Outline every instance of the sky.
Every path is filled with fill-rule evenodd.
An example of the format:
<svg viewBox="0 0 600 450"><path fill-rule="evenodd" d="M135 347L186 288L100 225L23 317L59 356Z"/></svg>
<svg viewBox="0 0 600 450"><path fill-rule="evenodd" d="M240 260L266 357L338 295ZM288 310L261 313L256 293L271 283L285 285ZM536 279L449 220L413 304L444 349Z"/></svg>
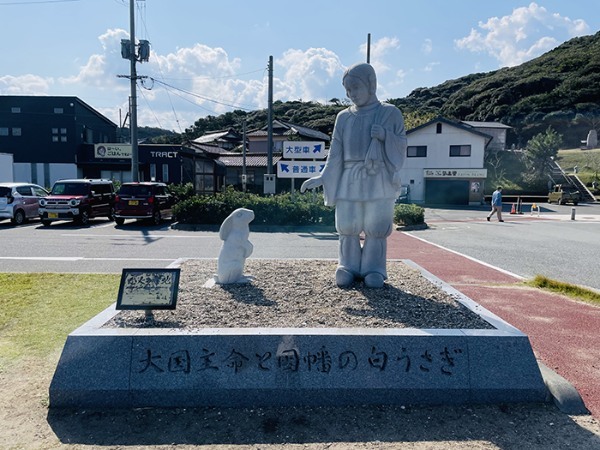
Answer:
<svg viewBox="0 0 600 450"><path fill-rule="evenodd" d="M182 132L200 118L237 109L249 111L266 108L268 103L268 60L273 57L273 99L327 102L333 99L346 99L341 80L345 68L367 59L367 41L370 34L370 61L377 71L379 99L402 98L417 88L427 88L470 74L514 66L535 58L574 37L594 34L600 31L600 17L597 0L409 0L302 0L293 2L284 0L134 0L135 38L150 41L150 60L136 63L139 79L137 91L138 125ZM0 95L76 96L117 124L121 124L128 112L130 61L121 57L121 40L130 38L130 0L0 0Z"/></svg>

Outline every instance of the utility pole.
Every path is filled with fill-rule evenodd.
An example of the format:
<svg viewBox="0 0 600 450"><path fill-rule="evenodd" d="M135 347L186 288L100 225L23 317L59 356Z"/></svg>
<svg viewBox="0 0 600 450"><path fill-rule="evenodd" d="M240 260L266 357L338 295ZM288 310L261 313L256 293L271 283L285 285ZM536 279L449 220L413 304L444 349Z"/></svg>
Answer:
<svg viewBox="0 0 600 450"><path fill-rule="evenodd" d="M272 174L273 156L273 119L272 115L273 103L273 58L272 56L269 57L268 74L268 153L267 170L267 174Z"/></svg>
<svg viewBox="0 0 600 450"><path fill-rule="evenodd" d="M118 75L118 77L130 79L130 90L129 107L130 127L131 151L131 161L132 181L136 182L139 181L139 164L138 141L137 114L137 99L136 88L137 80L145 77L137 77L136 62L141 62L148 61L150 52L150 43L146 40L141 40L136 45L135 34L135 19L134 10L135 0L130 0L130 39L121 39L121 52L122 58L130 60L130 76Z"/></svg>
<svg viewBox="0 0 600 450"><path fill-rule="evenodd" d="M275 176L272 172L273 166L273 94L273 57L269 56L268 73L268 140L267 147L268 145L267 164L267 172L264 176L264 183L263 190L264 194L276 194L276 187Z"/></svg>
<svg viewBox="0 0 600 450"><path fill-rule="evenodd" d="M246 192L247 188L247 180L246 159L246 150L247 152L246 145L246 121L244 118L243 125L243 156L242 177L242 182L243 192Z"/></svg>
<svg viewBox="0 0 600 450"><path fill-rule="evenodd" d="M137 117L137 100L136 85L137 81L136 62L135 28L134 5L135 0L130 0L130 87L131 91L130 98L130 128L132 152L131 161L132 181L137 182L139 181L139 165L138 142Z"/></svg>

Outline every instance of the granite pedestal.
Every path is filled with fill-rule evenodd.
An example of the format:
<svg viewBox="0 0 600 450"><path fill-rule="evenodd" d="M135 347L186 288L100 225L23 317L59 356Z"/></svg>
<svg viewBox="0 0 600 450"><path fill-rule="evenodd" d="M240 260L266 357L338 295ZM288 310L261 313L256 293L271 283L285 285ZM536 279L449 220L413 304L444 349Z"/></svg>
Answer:
<svg viewBox="0 0 600 450"><path fill-rule="evenodd" d="M389 404L404 405L542 402L548 400L548 393L527 336L440 280L409 261L404 261L421 270L422 274L443 289L455 295L462 304L494 326L494 330L389 328L383 329L334 328L238 328L204 329L194 332L175 329L147 328L102 328L117 312L113 305L69 335L50 386L50 407L170 407L227 406L231 407Z"/></svg>

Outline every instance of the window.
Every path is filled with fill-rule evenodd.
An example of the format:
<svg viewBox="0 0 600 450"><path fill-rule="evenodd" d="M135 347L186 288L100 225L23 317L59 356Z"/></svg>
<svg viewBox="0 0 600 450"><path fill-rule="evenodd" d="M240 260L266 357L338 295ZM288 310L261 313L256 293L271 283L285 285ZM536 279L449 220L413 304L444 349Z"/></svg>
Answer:
<svg viewBox="0 0 600 450"><path fill-rule="evenodd" d="M63 108L55 107L54 109L54 113L57 114L63 114L64 111Z"/></svg>
<svg viewBox="0 0 600 450"><path fill-rule="evenodd" d="M16 190L20 195L25 196L30 196L32 195L31 188L30 186L18 186Z"/></svg>
<svg viewBox="0 0 600 450"><path fill-rule="evenodd" d="M214 178L212 175L196 174L195 179L195 187L198 192L206 192L210 193L213 192Z"/></svg>
<svg viewBox="0 0 600 450"><path fill-rule="evenodd" d="M33 189L35 195L39 197L45 197L47 194L48 193L39 187L34 186Z"/></svg>
<svg viewBox="0 0 600 450"><path fill-rule="evenodd" d="M164 182L168 182L169 180L169 168L168 164L162 164L162 181Z"/></svg>
<svg viewBox="0 0 600 450"><path fill-rule="evenodd" d="M471 156L471 145L451 145L450 148L450 157L467 157Z"/></svg>
<svg viewBox="0 0 600 450"><path fill-rule="evenodd" d="M19 127L14 127L16 128L12 128L12 135L15 136L21 136L22 134L22 129Z"/></svg>
<svg viewBox="0 0 600 450"><path fill-rule="evenodd" d="M0 136L8 136L9 134L9 129L6 127L0 127Z"/></svg>
<svg viewBox="0 0 600 450"><path fill-rule="evenodd" d="M407 157L426 157L427 155L427 146L408 146L407 149Z"/></svg>
<svg viewBox="0 0 600 450"><path fill-rule="evenodd" d="M442 132L442 123L437 123L436 126L436 132L437 134L441 134Z"/></svg>
<svg viewBox="0 0 600 450"><path fill-rule="evenodd" d="M152 163L150 165L150 181L156 181L156 164Z"/></svg>
<svg viewBox="0 0 600 450"><path fill-rule="evenodd" d="M67 128L54 128L56 127L52 128L52 142L67 142Z"/></svg>
<svg viewBox="0 0 600 450"><path fill-rule="evenodd" d="M19 107L12 107L11 110L12 113L21 113L21 108Z"/></svg>

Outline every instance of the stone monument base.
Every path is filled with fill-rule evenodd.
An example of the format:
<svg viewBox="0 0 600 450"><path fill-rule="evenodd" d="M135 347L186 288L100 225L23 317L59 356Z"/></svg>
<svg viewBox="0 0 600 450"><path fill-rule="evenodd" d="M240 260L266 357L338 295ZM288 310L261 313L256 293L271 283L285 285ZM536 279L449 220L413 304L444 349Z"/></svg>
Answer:
<svg viewBox="0 0 600 450"><path fill-rule="evenodd" d="M50 407L96 407L101 408L230 406L235 407L282 406L335 406L377 404L412 405L543 402L550 398L527 336L421 268L421 273L446 291L456 296L458 301L492 325L495 329L333 328L207 328L196 331L162 328L102 328L118 312L113 305L69 335L50 386Z"/></svg>

